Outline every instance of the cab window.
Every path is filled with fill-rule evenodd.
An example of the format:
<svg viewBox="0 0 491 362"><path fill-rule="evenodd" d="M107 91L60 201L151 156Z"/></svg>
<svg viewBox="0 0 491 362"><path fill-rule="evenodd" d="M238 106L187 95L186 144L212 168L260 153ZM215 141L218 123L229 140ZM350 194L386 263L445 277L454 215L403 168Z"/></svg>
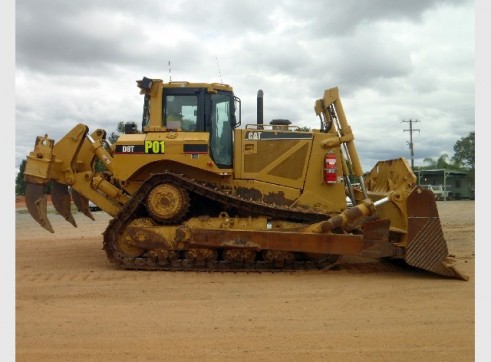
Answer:
<svg viewBox="0 0 491 362"><path fill-rule="evenodd" d="M195 95L167 95L164 99L164 125L170 129L181 129L185 131L197 131L198 115L198 97Z"/></svg>
<svg viewBox="0 0 491 362"><path fill-rule="evenodd" d="M142 130L149 124L150 120L150 97L149 95L145 95L143 108L142 125Z"/></svg>

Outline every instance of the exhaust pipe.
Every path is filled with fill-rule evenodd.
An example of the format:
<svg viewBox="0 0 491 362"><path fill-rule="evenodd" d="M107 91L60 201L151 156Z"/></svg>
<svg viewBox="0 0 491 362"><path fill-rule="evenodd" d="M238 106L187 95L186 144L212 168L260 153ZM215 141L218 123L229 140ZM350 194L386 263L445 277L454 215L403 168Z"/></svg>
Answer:
<svg viewBox="0 0 491 362"><path fill-rule="evenodd" d="M263 125L264 122L263 117L263 96L264 94L262 90L259 90L257 94L257 124L259 125ZM257 127L260 129L262 129L262 127Z"/></svg>

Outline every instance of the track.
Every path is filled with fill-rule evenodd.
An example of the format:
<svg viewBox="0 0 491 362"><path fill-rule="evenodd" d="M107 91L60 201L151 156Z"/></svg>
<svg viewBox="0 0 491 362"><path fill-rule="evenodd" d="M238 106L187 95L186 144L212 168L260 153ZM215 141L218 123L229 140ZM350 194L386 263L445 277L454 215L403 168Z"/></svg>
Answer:
<svg viewBox="0 0 491 362"><path fill-rule="evenodd" d="M315 269L328 269L336 265L340 257L336 255L325 255L318 259L313 260L303 256L295 255L295 260L290 260L286 262L272 258L263 258L259 254L249 261L237 262L231 262L223 258L224 250L206 249L198 250L213 254L212 258L201 259L191 258L186 251L164 252L157 250L147 250L143 255L136 257L127 256L118 250L117 243L119 237L123 234L126 227L136 218L147 216L144 201L151 190L157 185L163 182L169 182L186 190L191 194L198 195L214 202L218 202L225 209L235 209L247 215L262 216L285 220L311 223L326 220L330 216L312 210L272 205L248 200L234 196L214 187L203 184L174 173L167 172L150 177L124 206L115 218L111 220L103 235L103 247L110 261L126 269L181 271L235 271L251 272L266 271L285 271ZM176 228L182 222L175 222Z"/></svg>

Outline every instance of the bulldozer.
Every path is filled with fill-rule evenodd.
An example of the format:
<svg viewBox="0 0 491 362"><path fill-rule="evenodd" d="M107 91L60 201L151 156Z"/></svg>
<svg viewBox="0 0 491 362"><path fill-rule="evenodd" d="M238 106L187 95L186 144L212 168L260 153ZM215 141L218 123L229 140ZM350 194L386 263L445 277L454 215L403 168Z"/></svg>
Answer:
<svg viewBox="0 0 491 362"><path fill-rule="evenodd" d="M294 125L288 119L274 119L265 124L263 117L263 91L258 92L256 122L242 125L241 102L230 85L219 83L196 83L156 79L144 77L136 83L143 100L141 129L133 122L125 123L124 132L111 144L103 128L90 132L87 125L79 123L57 142L45 135L36 138L34 150L28 154L25 172L27 208L32 217L47 231L54 232L48 217L46 188L50 184L52 203L57 212L76 228L76 221L72 213L72 200L79 212L92 219L89 201L112 217L103 235L103 248L108 259L123 269L152 270L239 271L332 269L344 255L393 260L443 277L466 280L467 276L458 271L448 251L433 194L417 186L415 175L404 158L379 161L368 174L363 172L354 141L355 137L348 123L337 87L327 89L313 107L320 124L319 129L307 130Z"/></svg>

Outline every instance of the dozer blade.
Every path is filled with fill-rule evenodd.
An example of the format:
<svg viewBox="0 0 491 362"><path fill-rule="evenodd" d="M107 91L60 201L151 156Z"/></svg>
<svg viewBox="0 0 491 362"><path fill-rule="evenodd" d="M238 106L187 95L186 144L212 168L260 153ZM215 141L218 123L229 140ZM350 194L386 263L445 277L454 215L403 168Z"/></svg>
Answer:
<svg viewBox="0 0 491 362"><path fill-rule="evenodd" d="M26 188L26 193L25 197L26 201L26 205L31 216L44 228L54 234L54 231L47 216L47 197L44 193L44 189L45 185L40 184L27 183Z"/></svg>
<svg viewBox="0 0 491 362"><path fill-rule="evenodd" d="M51 196L53 205L58 212L69 222L75 227L78 227L71 212L71 197L68 191L68 185L63 184L53 181L51 191Z"/></svg>
<svg viewBox="0 0 491 362"><path fill-rule="evenodd" d="M443 233L434 196L431 191L416 188L412 191L407 200L408 224L408 244L405 261L409 265L435 273L443 276L465 280L470 278L457 270L451 263L449 257L448 248Z"/></svg>
<svg viewBox="0 0 491 362"><path fill-rule="evenodd" d="M71 191L72 199L74 202L78 210L91 219L95 221L95 219L92 214L89 208L88 199L82 195L72 188Z"/></svg>

